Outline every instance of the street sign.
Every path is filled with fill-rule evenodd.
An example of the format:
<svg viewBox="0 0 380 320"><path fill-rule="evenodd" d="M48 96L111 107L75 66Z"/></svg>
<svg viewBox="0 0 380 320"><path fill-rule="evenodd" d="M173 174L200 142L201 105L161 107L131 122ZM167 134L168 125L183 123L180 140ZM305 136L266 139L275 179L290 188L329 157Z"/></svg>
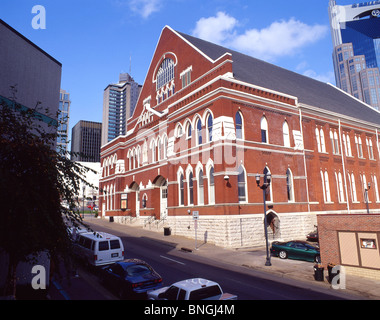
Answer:
<svg viewBox="0 0 380 320"><path fill-rule="evenodd" d="M199 218L199 211L193 211L193 219L196 220Z"/></svg>

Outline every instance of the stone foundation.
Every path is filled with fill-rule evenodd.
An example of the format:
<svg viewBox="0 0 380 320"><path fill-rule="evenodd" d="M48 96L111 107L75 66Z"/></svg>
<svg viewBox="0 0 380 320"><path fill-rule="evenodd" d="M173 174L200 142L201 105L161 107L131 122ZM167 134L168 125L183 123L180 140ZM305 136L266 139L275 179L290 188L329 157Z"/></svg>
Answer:
<svg viewBox="0 0 380 320"><path fill-rule="evenodd" d="M250 214L246 215L222 216L200 216L197 222L197 240L200 244L204 242L212 243L220 247L233 248L244 248L261 246L265 245L265 237L263 215L259 214ZM268 226L268 238L270 242L277 240L306 240L306 236L309 232L313 231L316 224L316 215L313 213L288 213L284 214L277 214L279 221L279 231L276 238L272 231L271 227ZM170 227L172 235L178 235L193 239L195 239L195 222L191 216L169 216L166 220L162 221L149 218L114 217L114 222L124 224L137 225L150 230L158 232L163 232L163 227Z"/></svg>

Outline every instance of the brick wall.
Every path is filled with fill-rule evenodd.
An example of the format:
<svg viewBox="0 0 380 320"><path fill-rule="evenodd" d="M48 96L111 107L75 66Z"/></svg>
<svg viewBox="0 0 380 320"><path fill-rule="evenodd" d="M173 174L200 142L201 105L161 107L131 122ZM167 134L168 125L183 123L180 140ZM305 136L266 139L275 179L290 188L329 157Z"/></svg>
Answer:
<svg viewBox="0 0 380 320"><path fill-rule="evenodd" d="M375 254L377 249L377 258L380 254L379 245L380 218L380 214L366 214L334 215L330 214L328 215L317 215L319 240L322 264L326 267L329 262L338 265L345 265L342 263L341 250L343 244L339 244L339 232L342 232L355 234L371 234L371 238L377 235L376 244L376 249L369 249L374 250ZM348 269L356 270L359 268L363 268L363 259L361 256L359 239L356 237L352 247L357 249L359 260L358 265L353 265ZM380 268L374 265L373 267L366 265L368 269L380 271Z"/></svg>

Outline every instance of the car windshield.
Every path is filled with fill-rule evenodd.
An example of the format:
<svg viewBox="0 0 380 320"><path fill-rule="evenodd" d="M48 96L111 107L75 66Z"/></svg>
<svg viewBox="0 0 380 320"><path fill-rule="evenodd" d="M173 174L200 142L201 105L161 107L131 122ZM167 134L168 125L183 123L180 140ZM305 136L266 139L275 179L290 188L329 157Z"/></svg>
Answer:
<svg viewBox="0 0 380 320"><path fill-rule="evenodd" d="M128 276L140 276L146 274L151 273L151 271L147 266L143 265L131 265L133 266L129 266L126 271Z"/></svg>

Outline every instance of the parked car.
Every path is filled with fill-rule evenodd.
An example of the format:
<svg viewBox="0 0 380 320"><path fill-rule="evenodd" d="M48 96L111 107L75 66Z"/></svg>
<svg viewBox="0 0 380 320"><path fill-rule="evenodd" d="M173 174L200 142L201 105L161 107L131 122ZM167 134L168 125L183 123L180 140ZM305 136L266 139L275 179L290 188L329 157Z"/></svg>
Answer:
<svg viewBox="0 0 380 320"><path fill-rule="evenodd" d="M317 226L315 226L315 230L314 231L309 233L308 235L307 233L306 239L307 237L307 241L318 242L319 240L318 234L318 230Z"/></svg>
<svg viewBox="0 0 380 320"><path fill-rule="evenodd" d="M300 241L296 241L280 242L276 241L272 243L271 250L270 250L272 255L277 256L282 259L288 258L293 259L304 260L314 262L320 262L320 251L318 247L309 243L305 241Z"/></svg>
<svg viewBox="0 0 380 320"><path fill-rule="evenodd" d="M213 281L208 280L201 278L194 278L181 281L175 283L170 286L166 287L156 290L148 292L148 299L151 300L237 300L237 296L227 293L223 293L223 292L219 284Z"/></svg>
<svg viewBox="0 0 380 320"><path fill-rule="evenodd" d="M102 283L113 291L117 293L120 298L141 298L145 299L147 291L162 288L162 277L148 264L144 261L139 259L125 259L125 260L118 262L103 268L100 274Z"/></svg>
<svg viewBox="0 0 380 320"><path fill-rule="evenodd" d="M114 235L108 233L102 232L77 232L75 238L73 245L73 252L79 259L83 260L86 264L91 265L96 267L114 263L118 261L124 261L124 249L123 244L120 238Z"/></svg>

